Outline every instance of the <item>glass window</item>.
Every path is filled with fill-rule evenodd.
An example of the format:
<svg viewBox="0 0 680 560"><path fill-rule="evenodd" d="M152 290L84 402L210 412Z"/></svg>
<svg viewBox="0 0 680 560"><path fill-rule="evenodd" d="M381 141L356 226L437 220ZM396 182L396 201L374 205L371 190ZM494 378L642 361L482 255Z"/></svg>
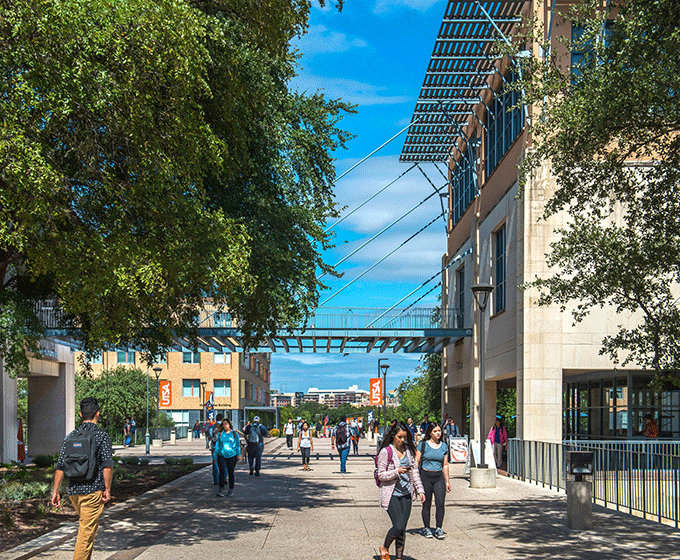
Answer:
<svg viewBox="0 0 680 560"><path fill-rule="evenodd" d="M183 363L186 364L200 364L200 353L196 352L183 352Z"/></svg>
<svg viewBox="0 0 680 560"><path fill-rule="evenodd" d="M224 352L220 353L214 353L213 356L213 363L218 364L231 364L231 353L229 352Z"/></svg>
<svg viewBox="0 0 680 560"><path fill-rule="evenodd" d="M506 227L504 224L495 234L495 288L493 293L494 297L494 312L498 313L502 311L506 308Z"/></svg>
<svg viewBox="0 0 680 560"><path fill-rule="evenodd" d="M457 272L456 276L457 300L457 304L459 309L461 321L461 325L457 325L462 328L464 328L465 324L465 268L461 267Z"/></svg>
<svg viewBox="0 0 680 560"><path fill-rule="evenodd" d="M464 154L457 163L452 175L451 181L452 203L452 222L454 226L460 219L476 195L478 186L476 169L477 165L477 159L475 145L475 140L473 137L470 141Z"/></svg>
<svg viewBox="0 0 680 560"><path fill-rule="evenodd" d="M182 397L200 397L200 379L183 379L182 384Z"/></svg>
<svg viewBox="0 0 680 560"><path fill-rule="evenodd" d="M227 397L227 398L231 397L231 391L230 380L226 379L218 380L217 378L214 382L214 395L217 399L217 397Z"/></svg>
<svg viewBox="0 0 680 560"><path fill-rule="evenodd" d="M102 354L100 353L92 357L91 362L93 364L102 364Z"/></svg>
<svg viewBox="0 0 680 560"><path fill-rule="evenodd" d="M117 351L117 363L121 364L126 363L135 364L135 353L126 351Z"/></svg>
<svg viewBox="0 0 680 560"><path fill-rule="evenodd" d="M520 133L523 127L523 113L522 106L518 105L521 98L521 92L507 88L504 85L491 103L487 112L486 126L487 130L486 139L486 161L485 169L487 178L489 177ZM513 83L515 79L515 73L509 73L505 78L507 83Z"/></svg>

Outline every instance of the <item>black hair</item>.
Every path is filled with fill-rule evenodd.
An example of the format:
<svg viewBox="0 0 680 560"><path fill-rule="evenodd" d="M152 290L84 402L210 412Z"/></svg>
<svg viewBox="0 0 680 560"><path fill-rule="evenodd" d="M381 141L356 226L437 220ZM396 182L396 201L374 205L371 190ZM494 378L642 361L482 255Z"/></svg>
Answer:
<svg viewBox="0 0 680 560"><path fill-rule="evenodd" d="M431 433L435 427L439 427L441 430L441 426L438 422L433 422L429 424L424 436L423 439L425 441L429 440L431 437ZM441 442L442 438L440 435L440 440Z"/></svg>
<svg viewBox="0 0 680 560"><path fill-rule="evenodd" d="M647 414L643 417L646 419L652 420L653 419L652 414Z"/></svg>
<svg viewBox="0 0 680 560"><path fill-rule="evenodd" d="M301 431L305 431L304 430L305 423L307 426L307 430L311 429L309 423L305 420L303 420L300 429Z"/></svg>
<svg viewBox="0 0 680 560"><path fill-rule="evenodd" d="M224 419L224 415L220 413L216 415L216 422L220 422Z"/></svg>
<svg viewBox="0 0 680 560"><path fill-rule="evenodd" d="M396 421L390 428L383 439L378 453L392 443L397 433L401 431L405 431L407 435L405 443L406 446L413 456L415 457L416 451L411 432L403 421Z"/></svg>
<svg viewBox="0 0 680 560"><path fill-rule="evenodd" d="M500 423L500 426L503 426L503 422L501 418L500 417L496 417L494 424L496 421Z"/></svg>
<svg viewBox="0 0 680 560"><path fill-rule="evenodd" d="M229 424L230 428L230 430L233 430L233 425L230 419L227 416L226 418L222 415L219 415L215 418L219 418L219 416L223 416L221 417L223 418L218 421L219 423L217 427L216 433L218 434L224 430L223 426L223 422L225 421Z"/></svg>
<svg viewBox="0 0 680 560"><path fill-rule="evenodd" d="M82 399L80 403L80 412L82 417L84 421L90 421L94 419L96 415L99 410L99 406L96 397L87 397Z"/></svg>

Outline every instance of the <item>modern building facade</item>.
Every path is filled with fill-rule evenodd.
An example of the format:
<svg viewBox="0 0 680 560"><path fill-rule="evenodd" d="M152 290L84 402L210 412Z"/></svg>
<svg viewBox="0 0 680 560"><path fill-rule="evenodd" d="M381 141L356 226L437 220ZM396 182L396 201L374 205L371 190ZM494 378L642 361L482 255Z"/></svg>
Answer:
<svg viewBox="0 0 680 560"><path fill-rule="evenodd" d="M494 286L483 327L486 336L484 397L485 413L483 435L494 422L497 387L517 389L517 438L559 443L564 438L632 438L640 431L644 414L651 413L658 419L661 437L680 437L680 404L677 392L655 393L647 387L652 374L632 368L615 368L613 363L599 352L602 340L628 319L607 308L595 310L582 322L573 326L571 310L562 311L557 307L539 307L537 290L521 288L526 282L551 274L545 259L558 228L566 223L564 214L540 221L545 204L556 188L547 163L532 176L520 193L517 166L532 145L526 122L537 115L537 108L518 105L520 94L507 86L513 81L513 60L493 58L490 46L500 37L513 38L523 17L537 16L554 51L565 53L560 37L569 36L576 28L559 13L567 13L568 5L559 1L556 6L541 2L451 0L447 7L423 84L400 160L409 163L433 162L449 174L447 251L442 260L442 306L462 310L464 326L474 328L473 338L460 338L444 349L442 363L443 410L478 438L480 396L479 319L470 286L489 283ZM465 412L467 400L470 404L470 426ZM532 54L541 56L537 46Z"/></svg>
<svg viewBox="0 0 680 560"><path fill-rule="evenodd" d="M160 410L167 412L178 426L192 426L196 421L203 422L207 418L204 404L212 399L215 414L221 413L230 418L236 427L244 426L244 408L249 407L270 407L271 356L265 353L197 352L185 351L181 352L168 352L153 368L160 368L158 380L161 393ZM121 366L146 370L146 365L141 363L141 355L133 351L105 352L91 365L94 375ZM154 370L148 370L154 385L156 380Z"/></svg>

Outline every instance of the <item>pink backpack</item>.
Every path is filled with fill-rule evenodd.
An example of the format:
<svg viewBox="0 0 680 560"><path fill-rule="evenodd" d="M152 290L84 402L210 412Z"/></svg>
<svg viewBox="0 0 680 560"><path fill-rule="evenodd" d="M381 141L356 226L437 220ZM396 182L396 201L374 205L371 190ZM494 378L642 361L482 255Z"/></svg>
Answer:
<svg viewBox="0 0 680 560"><path fill-rule="evenodd" d="M375 482L378 487L381 487L382 482L378 476L378 457L379 453L374 457L375 463L374 476ZM388 462L388 466L391 461L392 463L393 457L392 446L390 444L387 448Z"/></svg>

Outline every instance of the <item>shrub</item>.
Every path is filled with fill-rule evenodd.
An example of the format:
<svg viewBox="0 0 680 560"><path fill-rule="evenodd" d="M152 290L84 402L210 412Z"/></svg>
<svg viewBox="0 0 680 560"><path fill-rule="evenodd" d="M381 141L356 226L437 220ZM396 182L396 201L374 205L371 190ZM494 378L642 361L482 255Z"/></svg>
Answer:
<svg viewBox="0 0 680 560"><path fill-rule="evenodd" d="M148 458L142 458L139 460L139 464L144 466L149 465L150 461Z"/></svg>
<svg viewBox="0 0 680 560"><path fill-rule="evenodd" d="M42 519L45 515L47 511L46 505L42 502L37 505L35 509L35 513L36 519Z"/></svg>
<svg viewBox="0 0 680 560"><path fill-rule="evenodd" d="M2 525L5 529L11 529L14 525L14 518L10 509L8 508L3 508L2 513L0 517L0 521Z"/></svg>
<svg viewBox="0 0 680 560"><path fill-rule="evenodd" d="M178 459L174 457L166 457L164 461L165 463L166 464L171 466L179 464L178 463Z"/></svg>
<svg viewBox="0 0 680 560"><path fill-rule="evenodd" d="M273 437L277 438L281 436L281 431L275 428L269 431L271 437Z"/></svg>
<svg viewBox="0 0 680 560"><path fill-rule="evenodd" d="M138 465L140 461L139 457L133 456L129 456L127 457L123 457L121 460L123 464L132 465Z"/></svg>
<svg viewBox="0 0 680 560"><path fill-rule="evenodd" d="M48 496L50 489L50 484L43 482L33 482L29 483L17 482L11 482L0 487L0 500L4 501L27 500L25 499L42 498Z"/></svg>
<svg viewBox="0 0 680 560"><path fill-rule="evenodd" d="M194 461L193 458L189 457L184 457L179 459L178 460L178 464L184 466L188 466L193 465Z"/></svg>
<svg viewBox="0 0 680 560"><path fill-rule="evenodd" d="M33 462L37 467L42 468L46 468L50 467L56 463L58 459L58 455L42 455L36 456L33 460Z"/></svg>

